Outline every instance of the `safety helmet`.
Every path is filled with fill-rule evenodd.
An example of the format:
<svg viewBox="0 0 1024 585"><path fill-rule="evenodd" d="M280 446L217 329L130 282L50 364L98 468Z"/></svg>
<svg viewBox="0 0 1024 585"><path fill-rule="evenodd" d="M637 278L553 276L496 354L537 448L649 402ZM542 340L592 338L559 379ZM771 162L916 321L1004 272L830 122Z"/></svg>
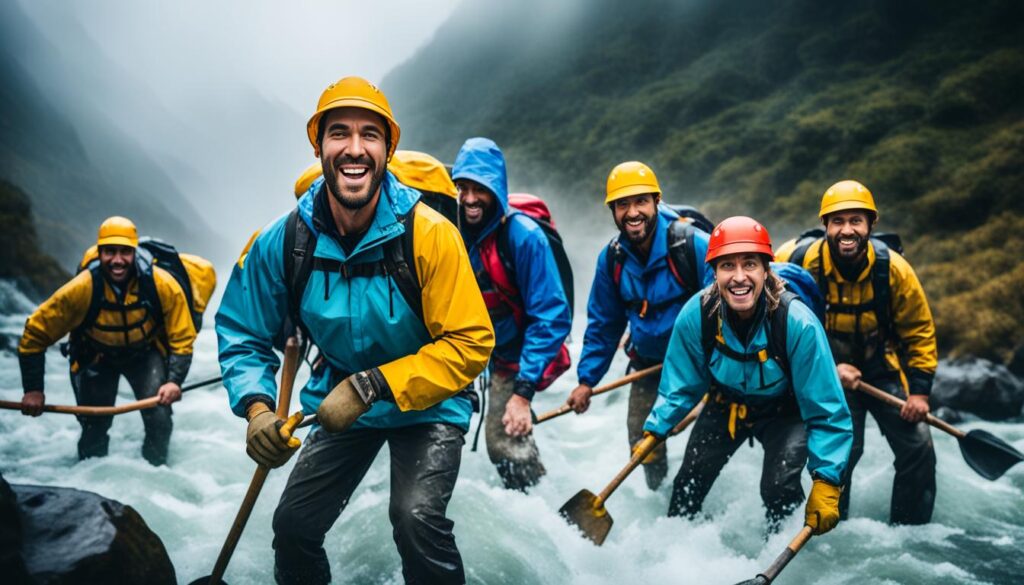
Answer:
<svg viewBox="0 0 1024 585"><path fill-rule="evenodd" d="M613 168L607 180L605 205L620 199L641 194L654 193L660 197L661 190L654 172L646 164L636 161L628 161L620 164Z"/></svg>
<svg viewBox="0 0 1024 585"><path fill-rule="evenodd" d="M865 210L874 214L874 221L878 218L879 214L871 192L862 184L853 180L845 180L836 183L827 190L822 197L819 214L819 218L824 219L826 215L840 211L855 210Z"/></svg>
<svg viewBox="0 0 1024 585"><path fill-rule="evenodd" d="M734 216L724 220L715 227L710 237L705 262L710 262L723 256L739 253L754 253L766 255L770 261L774 259L770 237L768 231L757 221L747 216Z"/></svg>
<svg viewBox="0 0 1024 585"><path fill-rule="evenodd" d="M324 113L333 109L345 107L354 107L368 110L382 116L390 127L390 142L387 156L389 160L396 150L400 135L400 128L394 118L389 104L385 96L377 87L361 77L351 76L343 78L327 87L320 97L316 111L307 123L307 135L317 157L319 157L319 147L317 143L319 122Z"/></svg>
<svg viewBox="0 0 1024 585"><path fill-rule="evenodd" d="M303 171L295 183L294 188L295 197L298 199L308 191L313 182L323 174L321 162L316 162Z"/></svg>
<svg viewBox="0 0 1024 585"><path fill-rule="evenodd" d="M444 164L429 154L415 151L401 150L395 152L387 167L402 184L424 192L437 193L457 199L458 192Z"/></svg>
<svg viewBox="0 0 1024 585"><path fill-rule="evenodd" d="M101 225L98 231L98 235L97 246L114 245L126 246L134 248L138 247L138 237L136 227L132 221L124 217L118 216L113 216L105 220Z"/></svg>

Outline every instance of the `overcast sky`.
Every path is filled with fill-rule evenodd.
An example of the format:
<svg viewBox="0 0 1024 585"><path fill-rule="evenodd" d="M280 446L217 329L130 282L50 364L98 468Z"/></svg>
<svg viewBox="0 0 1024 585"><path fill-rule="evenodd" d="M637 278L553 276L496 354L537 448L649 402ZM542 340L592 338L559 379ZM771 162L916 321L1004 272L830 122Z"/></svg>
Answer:
<svg viewBox="0 0 1024 585"><path fill-rule="evenodd" d="M432 39L434 31L454 10L458 0L349 1L159 0L18 0L23 9L57 51L59 59L42 54L18 56L56 98L90 101L105 119L99 122L112 124L144 145L194 204L202 208L209 223L223 230L230 241L244 243L248 234L288 208L292 183L303 168L314 161L303 127L326 85L345 75L360 75L379 83L390 70ZM75 94L66 91L69 78L75 85Z"/></svg>

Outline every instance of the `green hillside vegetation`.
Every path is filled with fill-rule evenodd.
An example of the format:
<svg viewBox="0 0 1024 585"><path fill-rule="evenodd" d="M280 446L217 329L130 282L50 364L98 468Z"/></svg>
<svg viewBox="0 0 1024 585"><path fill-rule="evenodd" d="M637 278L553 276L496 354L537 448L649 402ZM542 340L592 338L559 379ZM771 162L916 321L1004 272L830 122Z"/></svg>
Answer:
<svg viewBox="0 0 1024 585"><path fill-rule="evenodd" d="M853 177L871 187L881 208L880 229L900 232L933 304L942 352L1004 357L1024 340L1024 205L1021 198L1024 176L1024 4L1008 0L817 3L805 0L617 3L610 1L586 3L578 15L541 39L528 26L540 20L532 3L490 20L469 3L438 34L434 42L384 81L403 125L403 146L423 149L450 160L465 137L482 134L494 138L507 152L516 188L551 187L589 206L602 191L608 170L622 160L639 159L652 164L670 201L696 203L715 220L742 211L766 222L778 243L815 223L820 194L834 181ZM518 45L524 50L495 62L492 47Z"/></svg>
<svg viewBox="0 0 1024 585"><path fill-rule="evenodd" d="M30 198L19 188L5 181L0 181L0 279L14 280L25 294L34 300L40 301L65 283L71 276L54 259L43 252L33 225Z"/></svg>

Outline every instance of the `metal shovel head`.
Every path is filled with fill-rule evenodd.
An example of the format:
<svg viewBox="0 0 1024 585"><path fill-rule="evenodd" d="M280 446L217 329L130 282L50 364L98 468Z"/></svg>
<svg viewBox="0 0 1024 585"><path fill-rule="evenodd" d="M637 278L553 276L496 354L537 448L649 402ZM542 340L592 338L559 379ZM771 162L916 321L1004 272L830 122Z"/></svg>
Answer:
<svg viewBox="0 0 1024 585"><path fill-rule="evenodd" d="M1002 476L1009 468L1024 460L1024 455L1008 443L986 431L978 429L970 431L959 443L963 457L969 466L980 475L989 480L995 480Z"/></svg>
<svg viewBox="0 0 1024 585"><path fill-rule="evenodd" d="M569 524L577 527L589 539L599 546L604 542L613 524L613 519L603 506L595 506L598 497L589 490L584 489L580 491L571 498L560 508L559 513Z"/></svg>
<svg viewBox="0 0 1024 585"><path fill-rule="evenodd" d="M209 585L211 576L208 575L192 581L189 585ZM217 585L228 585L222 578Z"/></svg>

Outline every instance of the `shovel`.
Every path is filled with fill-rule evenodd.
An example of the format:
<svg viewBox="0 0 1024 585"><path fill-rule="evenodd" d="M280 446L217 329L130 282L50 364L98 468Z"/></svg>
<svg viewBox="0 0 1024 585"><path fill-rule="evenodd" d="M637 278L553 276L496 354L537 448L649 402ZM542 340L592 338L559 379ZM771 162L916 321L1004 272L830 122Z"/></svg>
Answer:
<svg viewBox="0 0 1024 585"><path fill-rule="evenodd" d="M964 461L977 473L987 480L996 480L1017 463L1024 461L1024 454L1004 441L984 430L972 430L966 433L930 414L927 417L927 423L957 438ZM865 393L896 408L902 408L906 401L862 381L857 385L857 390Z"/></svg>
<svg viewBox="0 0 1024 585"><path fill-rule="evenodd" d="M661 363L656 365L637 371L625 376L614 382L598 387L593 390L592 397L618 388L655 373L660 372L663 366ZM538 424L565 414L573 410L567 403L557 408L542 414L534 420L534 424Z"/></svg>
<svg viewBox="0 0 1024 585"><path fill-rule="evenodd" d="M43 411L47 412L85 416L111 416L156 407L158 403L158 397L154 396L145 399L117 406L102 407L98 406L44 405ZM222 377L218 377L180 387L182 393L198 388L212 385L222 381ZM0 409L21 410L21 402L0 401Z"/></svg>
<svg viewBox="0 0 1024 585"><path fill-rule="evenodd" d="M189 585L220 585L225 583L222 578L270 470L270 469L261 465L255 471L239 510L223 545L211 574L192 581ZM284 419L287 415L296 373L300 364L299 358L300 348L298 341L295 336L288 338L285 346L284 357L276 414L279 419ZM292 436L293 429L304 419L300 410L288 418L279 430L279 435L291 445L299 441Z"/></svg>
<svg viewBox="0 0 1024 585"><path fill-rule="evenodd" d="M604 542L613 524L613 520L604 503L619 486L663 440L652 435L647 437L638 445L629 462L597 496L585 489L580 491L566 502L559 510L559 514L570 524L579 528L583 535L599 546ZM704 402L702 399L685 418L670 431L669 436L673 436L682 432L695 420L703 409Z"/></svg>
<svg viewBox="0 0 1024 585"><path fill-rule="evenodd" d="M767 585L771 583L809 540L812 535L812 528L809 526L804 526L798 535L765 571L757 575L754 579L746 580L736 585Z"/></svg>

